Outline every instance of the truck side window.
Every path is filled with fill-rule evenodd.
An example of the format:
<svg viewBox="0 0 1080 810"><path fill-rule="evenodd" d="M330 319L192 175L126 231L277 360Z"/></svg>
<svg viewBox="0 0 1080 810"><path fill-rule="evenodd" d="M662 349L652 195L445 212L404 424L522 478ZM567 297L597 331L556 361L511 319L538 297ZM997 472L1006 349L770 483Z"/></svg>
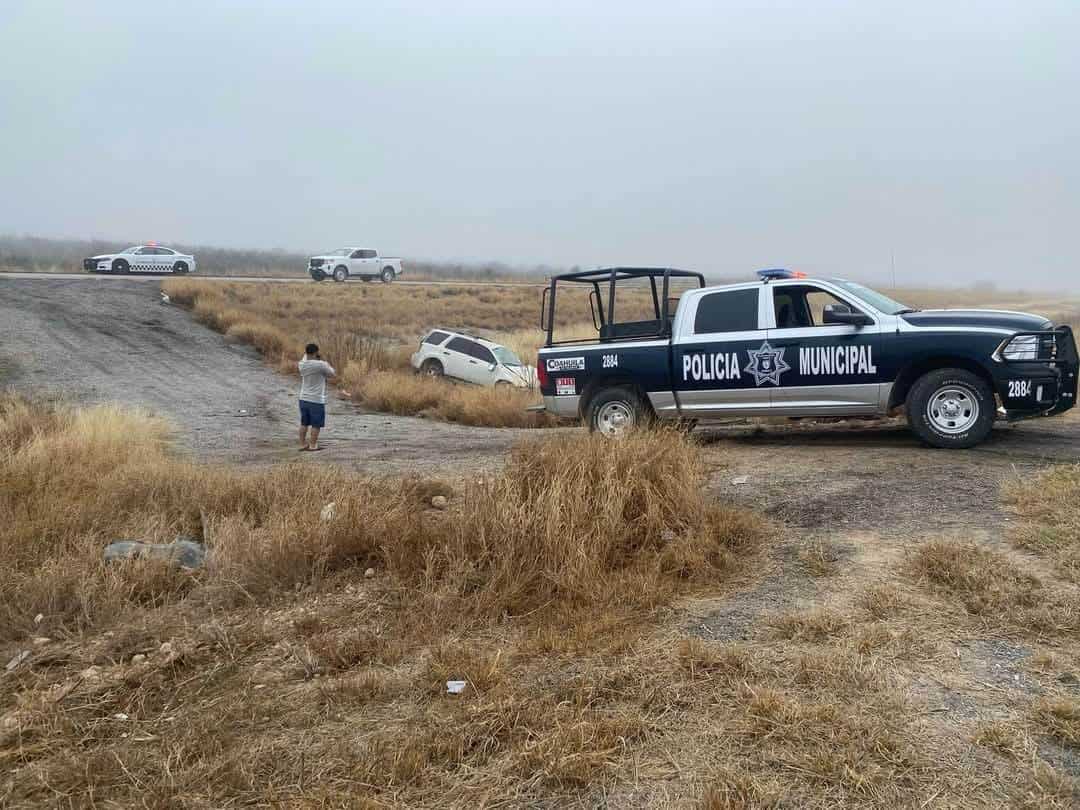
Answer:
<svg viewBox="0 0 1080 810"><path fill-rule="evenodd" d="M711 333L753 331L758 329L758 302L759 290L755 288L712 293L703 296L699 301L695 317L694 332L698 334Z"/></svg>
<svg viewBox="0 0 1080 810"><path fill-rule="evenodd" d="M365 259L371 259L376 257L376 251L369 249L364 249L359 251L359 255L358 258Z"/></svg>
<svg viewBox="0 0 1080 810"><path fill-rule="evenodd" d="M811 286L793 286L777 287L773 293L776 328L780 329L793 328L804 328L824 325L822 315L825 306L831 304L847 304L827 291Z"/></svg>

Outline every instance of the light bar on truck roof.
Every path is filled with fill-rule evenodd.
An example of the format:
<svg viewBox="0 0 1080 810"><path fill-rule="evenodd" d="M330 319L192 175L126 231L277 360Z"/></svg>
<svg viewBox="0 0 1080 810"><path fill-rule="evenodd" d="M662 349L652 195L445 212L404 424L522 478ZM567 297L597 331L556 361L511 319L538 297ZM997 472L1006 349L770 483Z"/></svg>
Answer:
<svg viewBox="0 0 1080 810"><path fill-rule="evenodd" d="M786 279L796 279L807 278L807 274L800 271L794 271L778 268L766 269L756 271L759 278L763 281Z"/></svg>

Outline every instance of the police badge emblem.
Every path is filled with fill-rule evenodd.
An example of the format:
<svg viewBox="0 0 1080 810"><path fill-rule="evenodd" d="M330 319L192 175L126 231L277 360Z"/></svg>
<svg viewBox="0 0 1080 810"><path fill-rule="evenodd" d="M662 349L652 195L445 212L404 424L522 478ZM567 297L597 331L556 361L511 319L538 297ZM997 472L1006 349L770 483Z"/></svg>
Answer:
<svg viewBox="0 0 1080 810"><path fill-rule="evenodd" d="M784 358L784 348L773 349L766 340L758 350L747 350L750 361L744 370L754 376L755 384L759 386L766 382L776 385L780 385L780 375L791 368Z"/></svg>

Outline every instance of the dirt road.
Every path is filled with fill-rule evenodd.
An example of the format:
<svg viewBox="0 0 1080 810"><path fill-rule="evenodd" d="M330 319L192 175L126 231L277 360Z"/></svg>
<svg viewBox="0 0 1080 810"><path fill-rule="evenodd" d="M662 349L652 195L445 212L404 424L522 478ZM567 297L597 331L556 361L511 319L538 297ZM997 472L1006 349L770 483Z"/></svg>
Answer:
<svg viewBox="0 0 1080 810"><path fill-rule="evenodd" d="M192 321L183 309L161 304L157 284L134 279L36 278L0 278L0 386L10 385L89 402L115 401L142 406L175 422L180 446L202 459L260 463L300 458L311 463L331 462L378 472L410 472L452 475L456 470L496 464L508 448L528 431L469 428L419 419L362 413L338 398L330 401L324 453L303 455L297 452L297 381L279 375L267 368L251 348L227 343L222 336Z"/></svg>

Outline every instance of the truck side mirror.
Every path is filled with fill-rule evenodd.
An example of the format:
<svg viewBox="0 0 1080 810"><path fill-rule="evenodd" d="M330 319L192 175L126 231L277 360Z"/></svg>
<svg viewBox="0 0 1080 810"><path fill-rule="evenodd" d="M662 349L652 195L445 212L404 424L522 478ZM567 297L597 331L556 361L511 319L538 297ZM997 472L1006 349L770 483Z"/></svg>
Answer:
<svg viewBox="0 0 1080 810"><path fill-rule="evenodd" d="M852 325L858 327L864 326L872 323L871 319L863 313L854 310L845 304L827 304L823 310L823 324L839 324Z"/></svg>

